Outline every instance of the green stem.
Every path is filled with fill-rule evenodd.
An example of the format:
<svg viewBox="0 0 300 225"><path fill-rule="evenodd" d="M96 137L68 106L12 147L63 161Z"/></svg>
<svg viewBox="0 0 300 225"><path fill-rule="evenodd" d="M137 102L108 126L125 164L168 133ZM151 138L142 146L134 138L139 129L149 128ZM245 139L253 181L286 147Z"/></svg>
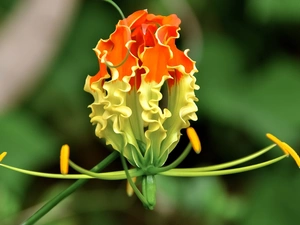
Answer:
<svg viewBox="0 0 300 225"><path fill-rule="evenodd" d="M143 195L139 190L133 181L128 169L128 167L126 163L125 157L123 155L123 149L120 154L122 165L126 175L127 179L129 183L133 189L135 193L142 203L146 206L148 205L148 203Z"/></svg>
<svg viewBox="0 0 300 225"><path fill-rule="evenodd" d="M186 157L189 153L192 147L191 143L189 143L182 153L174 162L167 166L153 170L153 171L155 174L167 171L172 169L178 166Z"/></svg>
<svg viewBox="0 0 300 225"><path fill-rule="evenodd" d="M48 202L34 214L23 223L22 225L31 225L35 223L51 210L54 207L60 202L88 181L87 179L80 179L82 180L78 180L65 190L63 191ZM102 170L112 162L119 156L118 152L114 151L108 156L98 164L90 170L96 172Z"/></svg>
<svg viewBox="0 0 300 225"><path fill-rule="evenodd" d="M116 3L110 0L104 0L104 1L109 3L115 7L121 16L123 20L124 18L125 20L125 17L122 11Z"/></svg>
<svg viewBox="0 0 300 225"><path fill-rule="evenodd" d="M96 173L89 170L87 170L74 163L73 161L69 160L69 165L75 170L85 176L92 178L94 178L106 180L116 180L127 179L127 177L125 173L125 171L103 172L105 173ZM143 171L139 169L131 169L130 168L129 173L132 177L137 177L143 175Z"/></svg>

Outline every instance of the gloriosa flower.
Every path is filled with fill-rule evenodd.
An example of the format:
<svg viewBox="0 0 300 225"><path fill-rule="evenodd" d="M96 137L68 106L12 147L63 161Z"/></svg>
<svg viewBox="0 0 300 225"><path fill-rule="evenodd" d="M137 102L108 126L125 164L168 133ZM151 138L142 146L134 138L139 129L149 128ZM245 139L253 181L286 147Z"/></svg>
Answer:
<svg viewBox="0 0 300 225"><path fill-rule="evenodd" d="M190 127L189 120L197 120L195 100L197 101L194 91L199 88L195 83L194 73L197 72L194 61L187 56L188 50L182 52L175 46L175 41L178 37L180 20L176 15L164 16L157 16L149 13L145 10L141 10L118 22L116 29L107 40L100 40L94 50L98 58L100 70L96 75L87 77L84 89L92 94L95 100L90 106L93 111L90 115L92 124L96 124L96 134L99 138L103 138L116 150L89 171L78 166L69 159L69 145L63 145L61 149L61 174L51 174L25 170L0 163L1 167L36 176L65 179L80 179L67 189L52 199L35 214L23 224L33 224L64 198L89 179L95 178L109 180L128 179L127 191L129 195L135 193L147 208L153 209L155 202L155 175L188 177L215 176L243 172L260 168L277 162L290 155L300 168L300 159L296 152L286 143L281 141L270 133L266 135L274 144L243 158L230 162L212 166L193 168L176 168L193 147L196 153L200 153L201 149L200 141L194 129ZM180 130L186 128L190 142L177 159L167 166L163 166L170 152L174 149L180 138ZM284 154L276 158L260 163L244 167L232 168L265 154L276 145L282 149ZM120 155L124 171L98 173L118 157ZM142 180L142 194L135 184L141 176ZM82 174L68 174L68 165ZM128 169L124 156L136 168ZM0 156L0 162L7 155L4 151ZM113 2L106 0L118 8Z"/></svg>
<svg viewBox="0 0 300 225"><path fill-rule="evenodd" d="M100 138L106 138L106 144L110 144L116 150L122 153L133 166L147 170L148 166L160 167L165 163L170 152L174 149L180 138L180 129L189 127L189 120L197 120L196 112L198 107L193 101L197 101L194 91L199 88L195 83L196 79L193 75L197 70L195 66L195 61L191 60L187 55L188 50L181 51L175 46L175 41L179 36L179 25L181 21L176 15L164 16L159 16L148 14L147 10L140 10L132 14L127 18L119 21L114 31L107 40L100 40L94 50L98 58L100 70L94 77L88 76L84 89L93 95L95 100L89 107L93 110L90 115L92 124L96 124L96 135Z"/></svg>

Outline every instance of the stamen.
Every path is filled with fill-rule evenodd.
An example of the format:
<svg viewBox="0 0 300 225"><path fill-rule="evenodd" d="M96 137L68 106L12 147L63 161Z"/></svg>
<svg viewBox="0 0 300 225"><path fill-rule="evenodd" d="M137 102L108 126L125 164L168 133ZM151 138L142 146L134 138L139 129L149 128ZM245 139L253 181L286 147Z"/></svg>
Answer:
<svg viewBox="0 0 300 225"><path fill-rule="evenodd" d="M7 154L7 152L2 152L0 155L0 163L2 161Z"/></svg>
<svg viewBox="0 0 300 225"><path fill-rule="evenodd" d="M273 135L269 133L267 133L266 136L272 141L280 147L285 154L288 155L290 154L289 151L288 152L286 148L285 150L285 145L284 147L283 142Z"/></svg>
<svg viewBox="0 0 300 225"><path fill-rule="evenodd" d="M237 160L232 161L225 163L220 164L211 166L200 167L194 168L190 168L189 171L192 172L199 172L210 171L214 171L232 167L246 162L256 158L266 153L272 149L277 145L275 144L273 144L261 150L248 156L241 158ZM170 168L175 172L179 172L179 173L186 170L187 169L183 169L175 168L177 169ZM165 171L160 171L163 172Z"/></svg>
<svg viewBox="0 0 300 225"><path fill-rule="evenodd" d="M133 189L127 179L126 191L128 196L130 197L134 194L134 190ZM136 183L137 177L132 177L132 181L135 183Z"/></svg>
<svg viewBox="0 0 300 225"><path fill-rule="evenodd" d="M65 175L68 174L69 167L69 163L70 149L68 145L66 144L61 147L60 156L60 168L61 174Z"/></svg>
<svg viewBox="0 0 300 225"><path fill-rule="evenodd" d="M290 147L287 143L283 142L282 143L282 144L285 150L290 154L297 164L300 169L300 158L299 156L294 149Z"/></svg>
<svg viewBox="0 0 300 225"><path fill-rule="evenodd" d="M199 138L194 128L190 127L188 127L186 131L187 133L187 135L190 141L195 152L198 154L201 152L201 143Z"/></svg>
<svg viewBox="0 0 300 225"><path fill-rule="evenodd" d="M283 155L278 157L271 160L249 166L242 167L238 168L222 170L210 171L198 172L190 171L190 169L182 169L180 173L174 169L164 172L160 173L159 175L169 176L180 177L191 177L210 176L217 176L233 174L249 171L261 168L275 163L287 157L287 155Z"/></svg>
<svg viewBox="0 0 300 225"><path fill-rule="evenodd" d="M124 170L120 171L109 172L97 173L85 169L76 164L70 160L69 159L69 164L75 171L79 172L82 176L86 176L90 178L96 178L104 180L117 180L128 179ZM143 171L136 168L135 169L131 169L128 171L131 177L136 177L141 176L145 173ZM72 176L70 175L64 175L67 176Z"/></svg>
<svg viewBox="0 0 300 225"><path fill-rule="evenodd" d="M60 174L46 173L34 171L27 170L11 166L3 164L0 163L0 166L14 171L29 175L41 177L48 178L65 179L91 179L95 178L87 175L82 174L78 174L64 175Z"/></svg>

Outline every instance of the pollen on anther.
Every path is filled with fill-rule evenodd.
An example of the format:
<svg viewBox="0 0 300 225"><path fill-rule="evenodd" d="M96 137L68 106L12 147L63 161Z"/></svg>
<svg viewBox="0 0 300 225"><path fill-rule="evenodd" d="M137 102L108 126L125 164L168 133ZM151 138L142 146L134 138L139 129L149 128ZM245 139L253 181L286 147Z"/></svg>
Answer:
<svg viewBox="0 0 300 225"><path fill-rule="evenodd" d="M293 159L294 159L300 169L300 158L299 156L294 149L287 144L288 143L282 142L282 144L284 148L288 153L289 151L289 153Z"/></svg>
<svg viewBox="0 0 300 225"><path fill-rule="evenodd" d="M201 152L201 143L199 138L194 128L190 127L188 127L186 131L187 133L187 135L190 141L195 152L198 154Z"/></svg>
<svg viewBox="0 0 300 225"><path fill-rule="evenodd" d="M61 147L60 156L60 168L61 174L66 175L64 174L68 174L69 167L69 163L70 149L68 145L66 144Z"/></svg>
<svg viewBox="0 0 300 225"><path fill-rule="evenodd" d="M0 155L0 163L2 161L7 154L7 152L2 152Z"/></svg>
<svg viewBox="0 0 300 225"><path fill-rule="evenodd" d="M266 134L267 138L268 138L280 147L282 150L286 155L290 155L290 152L286 150L283 144L283 142L273 135L269 133Z"/></svg>

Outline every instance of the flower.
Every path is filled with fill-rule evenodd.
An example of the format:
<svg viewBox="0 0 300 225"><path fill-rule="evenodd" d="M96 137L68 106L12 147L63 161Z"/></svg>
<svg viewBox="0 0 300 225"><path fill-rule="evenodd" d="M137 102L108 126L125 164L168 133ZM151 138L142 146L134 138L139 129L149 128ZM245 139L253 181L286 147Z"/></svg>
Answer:
<svg viewBox="0 0 300 225"><path fill-rule="evenodd" d="M200 89L193 74L198 71L195 66L195 62L188 57L188 50L182 51L176 47L175 41L179 36L179 25L181 21L175 14L164 16L150 14L144 9L133 13L125 19L119 21L114 31L107 40L100 40L94 50L99 60L99 72L94 76L88 76L85 83L84 90L92 94L95 100L90 106L92 113L90 114L91 122L96 125L95 133L100 138L106 138L106 144L110 144L116 150L122 153L132 165L138 168L146 169L150 166L158 168L165 163L170 152L174 149L180 138L180 130L189 127L189 120L197 120L196 111L197 111L195 90Z"/></svg>
<svg viewBox="0 0 300 225"><path fill-rule="evenodd" d="M70 160L70 149L68 145L63 145L61 149L60 162L61 174L45 173L27 170L7 165L1 162L6 156L6 152L0 153L0 167L35 176L63 179L80 179L56 196L23 223L32 224L36 222L61 201L72 193L89 179L93 178L111 180L128 179L127 192L130 197L134 192L147 209L153 209L156 202L156 186L155 175L183 177L218 176L244 172L264 167L275 163L290 155L300 168L300 158L294 149L271 134L267 134L268 138L275 143L255 153L237 160L217 165L193 168L176 168L190 152L192 147L196 153L201 153L201 143L195 130L189 126L189 120L197 120L196 112L197 110L195 92L199 87L195 82L194 74L197 70L194 61L187 56L188 50L182 52L175 46L175 41L178 37L180 20L176 15L164 16L157 16L150 14L145 10L137 11L125 19L121 10L112 0L106 0L118 10L124 19L117 24L116 29L107 40L100 40L94 50L98 58L100 70L96 75L87 77L84 89L92 94L95 100L90 106L93 111L90 115L92 124L96 124L96 135L100 138L105 138L107 144L111 144L116 151L114 151L90 170L83 169ZM169 154L174 148L178 142L183 128L185 128L190 142L177 159L167 166L163 166ZM285 153L280 156L264 162L248 166L236 167L241 164L254 159L273 149L277 145ZM124 170L98 173L115 160L120 155ZM136 168L128 169L124 156ZM69 166L81 174L68 174ZM142 193L137 186L139 181L142 181Z"/></svg>

